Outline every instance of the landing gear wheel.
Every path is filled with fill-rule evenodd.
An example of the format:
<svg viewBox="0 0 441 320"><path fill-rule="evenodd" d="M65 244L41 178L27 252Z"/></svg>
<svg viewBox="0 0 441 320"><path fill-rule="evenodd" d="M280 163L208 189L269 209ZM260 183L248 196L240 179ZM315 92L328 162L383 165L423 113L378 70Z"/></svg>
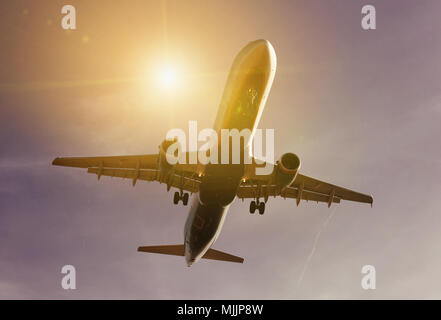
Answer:
<svg viewBox="0 0 441 320"><path fill-rule="evenodd" d="M254 214L257 206L256 207L256 203L255 201L251 201L249 210L251 214Z"/></svg>
<svg viewBox="0 0 441 320"><path fill-rule="evenodd" d="M189 194L188 193L184 193L183 195L182 202L183 200L183 204L185 207L188 203L189 198Z"/></svg>
<svg viewBox="0 0 441 320"><path fill-rule="evenodd" d="M175 205L179 203L180 197L180 196L179 192L176 192L174 193L173 202Z"/></svg>
<svg viewBox="0 0 441 320"><path fill-rule="evenodd" d="M258 205L259 214L262 215L264 214L265 208L265 202L260 202L259 207Z"/></svg>

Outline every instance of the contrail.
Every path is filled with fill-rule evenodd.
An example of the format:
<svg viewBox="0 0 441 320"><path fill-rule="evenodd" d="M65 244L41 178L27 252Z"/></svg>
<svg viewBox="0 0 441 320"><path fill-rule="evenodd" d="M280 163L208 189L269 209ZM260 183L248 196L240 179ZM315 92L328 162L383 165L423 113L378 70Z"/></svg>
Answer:
<svg viewBox="0 0 441 320"><path fill-rule="evenodd" d="M332 218L337 208L335 206L329 215L316 235L313 245L312 249L305 262L304 267L300 276L298 280L297 286L297 290L300 286L301 282L302 282L307 269L312 258L316 250L316 248L322 232L325 230L329 222Z"/></svg>

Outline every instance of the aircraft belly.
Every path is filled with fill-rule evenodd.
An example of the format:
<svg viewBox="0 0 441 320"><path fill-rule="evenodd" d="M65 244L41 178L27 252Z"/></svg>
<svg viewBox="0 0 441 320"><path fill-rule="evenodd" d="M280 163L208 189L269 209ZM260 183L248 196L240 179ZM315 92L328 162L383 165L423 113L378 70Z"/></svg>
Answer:
<svg viewBox="0 0 441 320"><path fill-rule="evenodd" d="M203 177L199 187L199 197L202 204L209 205L227 206L233 201L236 195L237 189L244 174L245 167L241 164L234 165L220 164L208 164L205 168Z"/></svg>
<svg viewBox="0 0 441 320"><path fill-rule="evenodd" d="M222 228L229 206L222 206L218 204L202 204L199 199L199 193L194 199L192 207L185 226L185 256L188 264L190 265L200 259L207 251L216 240Z"/></svg>

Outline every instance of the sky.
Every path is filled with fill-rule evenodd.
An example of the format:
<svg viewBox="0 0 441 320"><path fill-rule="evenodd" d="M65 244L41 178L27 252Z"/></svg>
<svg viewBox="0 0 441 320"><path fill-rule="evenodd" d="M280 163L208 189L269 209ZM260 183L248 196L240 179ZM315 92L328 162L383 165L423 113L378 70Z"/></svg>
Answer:
<svg viewBox="0 0 441 320"><path fill-rule="evenodd" d="M439 18L441 4L438 0L404 1L355 0L279 1L83 1L39 1L19 0L0 3L0 299L441 299L440 183L441 167L439 140L441 133L441 22ZM93 156L155 153L169 128L188 128L188 120L197 120L199 128L212 127L231 63L242 47L257 38L271 41L277 56L277 72L259 127L275 129L275 155L293 151L300 157L304 174L374 196L374 206L344 201L328 210L327 205L302 202L297 208L294 200L269 199L264 216L248 214L249 201L234 201L222 231L213 248L246 258L244 265L202 260L188 269L182 257L137 253L138 245L181 244L188 207L175 206L164 185L141 181L133 188L130 181L103 177L100 181L82 169L50 166L56 156ZM377 17L376 30L361 29L361 7L366 4L375 5ZM77 29L68 31L61 29L61 8L67 4L75 5ZM70 264L76 268L77 290L63 290L61 268ZM361 286L363 265L376 267L376 290L364 290ZM166 66L172 66L178 75L174 87L161 87L157 75Z"/></svg>

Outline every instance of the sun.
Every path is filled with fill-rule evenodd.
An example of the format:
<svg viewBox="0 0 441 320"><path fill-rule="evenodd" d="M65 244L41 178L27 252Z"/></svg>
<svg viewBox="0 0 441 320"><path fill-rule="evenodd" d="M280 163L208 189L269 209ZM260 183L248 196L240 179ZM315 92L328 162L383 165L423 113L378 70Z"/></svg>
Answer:
<svg viewBox="0 0 441 320"><path fill-rule="evenodd" d="M179 82L179 76L178 72L176 68L168 65L169 66L164 66L159 70L158 75L158 79L160 86L164 89L169 89L176 88Z"/></svg>

